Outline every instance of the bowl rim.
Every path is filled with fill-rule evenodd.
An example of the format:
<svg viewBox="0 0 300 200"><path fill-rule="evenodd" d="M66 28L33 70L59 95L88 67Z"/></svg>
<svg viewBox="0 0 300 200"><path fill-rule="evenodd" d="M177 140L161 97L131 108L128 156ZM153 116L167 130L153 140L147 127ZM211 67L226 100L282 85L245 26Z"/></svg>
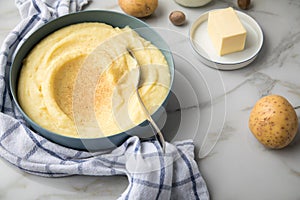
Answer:
<svg viewBox="0 0 300 200"><path fill-rule="evenodd" d="M17 95L13 88L13 84L16 84L15 89L17 91L19 75L22 66L19 66L16 78L13 81L12 76L13 72L16 67L15 58L20 57L19 54L23 51L25 51L25 56L22 57L22 61L27 56L34 46L38 44L41 40L49 35L54 32L62 28L70 25L75 24L86 22L97 22L102 23L99 19L94 21L90 20L85 20L87 21L69 23L68 25L61 26L61 25L57 28L53 29L46 34L40 39L32 45L30 50L24 50L24 49L31 39L35 37L39 33L43 31L49 27L54 25L56 27L54 24L60 21L66 20L67 18L71 18L78 15L82 15L86 13L101 13L123 17L127 17L130 21L135 21L140 24L140 28L146 28L151 30L159 38L160 42L164 42L165 49L159 49L161 52L166 51L169 57L169 59L166 58L170 71L170 82L169 89L168 93L162 103L152 115L154 115L158 110L161 107L166 103L168 98L170 94L174 79L174 74L175 68L174 63L174 59L169 46L161 36L149 25L140 19L120 12L115 11L103 10L86 10L67 14L52 20L43 25L35 30L24 42L16 51L14 55L13 60L9 72L9 89L13 99L13 101L20 112L27 122L32 126L32 124L40 129L44 132L46 132L60 138L74 140L86 141L104 139L108 139L111 141L120 136L126 134L129 136L134 136L126 133L138 126L145 126L148 122L146 120L135 126L125 131L115 134L107 136L99 137L74 137L57 133L49 130L41 126L32 120L23 110L20 105L18 101ZM41 135L51 140L53 140L47 137L42 133ZM33 128L36 133L40 134L40 130L39 132ZM108 24L114 27L118 27L111 24ZM134 30L138 28L132 28ZM165 58L167 56L164 54ZM15 83L12 82L15 81Z"/></svg>

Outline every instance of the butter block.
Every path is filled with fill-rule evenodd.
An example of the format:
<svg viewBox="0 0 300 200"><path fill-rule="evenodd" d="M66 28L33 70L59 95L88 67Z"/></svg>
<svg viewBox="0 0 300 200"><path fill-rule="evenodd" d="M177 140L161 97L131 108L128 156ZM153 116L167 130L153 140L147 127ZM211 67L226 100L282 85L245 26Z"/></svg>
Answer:
<svg viewBox="0 0 300 200"><path fill-rule="evenodd" d="M230 8L221 9L209 12L208 17L208 33L213 45L220 56L244 50L246 39L247 33L239 18L233 8L229 7Z"/></svg>

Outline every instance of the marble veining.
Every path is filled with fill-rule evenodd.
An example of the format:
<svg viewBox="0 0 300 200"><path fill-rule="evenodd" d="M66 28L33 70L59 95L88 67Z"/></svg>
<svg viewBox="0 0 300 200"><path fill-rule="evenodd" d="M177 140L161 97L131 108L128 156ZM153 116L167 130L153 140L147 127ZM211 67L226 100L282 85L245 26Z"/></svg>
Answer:
<svg viewBox="0 0 300 200"><path fill-rule="evenodd" d="M297 0L289 0L288 2L290 5L300 7L300 2Z"/></svg>
<svg viewBox="0 0 300 200"><path fill-rule="evenodd" d="M300 32L298 29L298 32L291 32L286 35L278 45L272 51L273 55L269 58L271 59L266 60L265 63L266 65L272 67L270 66L278 65L279 69L281 67L285 67L284 63L285 64L287 60L298 60L292 58L297 58L298 53L294 54L293 52L291 55L291 49L300 44Z"/></svg>
<svg viewBox="0 0 300 200"><path fill-rule="evenodd" d="M142 19L160 33L170 45L175 57L178 75L174 89L178 99L178 103L167 107L167 112L175 121L171 121L171 127L165 130L175 131L170 139L193 139L196 146L196 159L203 176L207 182L212 200L255 200L300 200L300 132L290 146L284 149L275 151L267 149L260 144L248 130L248 117L253 106L260 97L273 93L281 94L287 98L295 108L300 120L300 55L300 28L299 24L300 16L300 0L281 1L277 0L252 1L250 9L245 12L254 18L260 25L264 33L264 46L255 61L243 69L232 71L218 71L207 67L199 63L197 56L188 42L188 37L190 26L201 14L212 9L221 8L231 6L239 10L235 0L215 0L203 7L195 8L183 8L171 0L167 1L159 0L159 7L152 17ZM110 177L88 177L76 176L61 178L44 178L30 175L23 172L0 159L0 199L6 200L15 199L29 200L108 199L116 199L126 189L128 182L127 178L122 176ZM7 35L21 20L13 1L0 1L0 42L2 43ZM112 10L122 12L116 1L94 1L84 9ZM180 10L186 13L187 23L181 27L173 26L168 19L168 14L174 10ZM187 89L195 92L194 96L184 96ZM217 139L218 141L210 153L206 155Z"/></svg>

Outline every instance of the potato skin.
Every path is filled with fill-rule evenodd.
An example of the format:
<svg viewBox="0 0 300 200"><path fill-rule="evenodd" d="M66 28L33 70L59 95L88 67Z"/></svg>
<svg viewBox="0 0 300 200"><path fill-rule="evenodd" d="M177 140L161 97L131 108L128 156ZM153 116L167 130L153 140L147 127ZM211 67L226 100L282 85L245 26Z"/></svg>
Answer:
<svg viewBox="0 0 300 200"><path fill-rule="evenodd" d="M118 0L119 5L124 12L132 16L140 18L142 17L146 17L150 15L155 11L158 6L158 0Z"/></svg>
<svg viewBox="0 0 300 200"><path fill-rule="evenodd" d="M294 138L298 130L298 119L295 111L291 104L284 97L277 95L270 95L264 97L257 101L250 114L249 121L249 127L251 131L258 141L264 145L269 148L276 149L280 149L286 147Z"/></svg>

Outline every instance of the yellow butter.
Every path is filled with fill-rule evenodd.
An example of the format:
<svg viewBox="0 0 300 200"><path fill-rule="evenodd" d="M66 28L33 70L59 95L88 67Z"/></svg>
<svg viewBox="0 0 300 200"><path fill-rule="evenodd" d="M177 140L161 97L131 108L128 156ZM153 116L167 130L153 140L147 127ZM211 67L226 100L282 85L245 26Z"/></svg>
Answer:
<svg viewBox="0 0 300 200"><path fill-rule="evenodd" d="M240 51L244 50L246 39L247 32L233 8L230 7L225 9L221 9L209 12L208 17L208 33L215 48L219 55L223 55Z"/></svg>

